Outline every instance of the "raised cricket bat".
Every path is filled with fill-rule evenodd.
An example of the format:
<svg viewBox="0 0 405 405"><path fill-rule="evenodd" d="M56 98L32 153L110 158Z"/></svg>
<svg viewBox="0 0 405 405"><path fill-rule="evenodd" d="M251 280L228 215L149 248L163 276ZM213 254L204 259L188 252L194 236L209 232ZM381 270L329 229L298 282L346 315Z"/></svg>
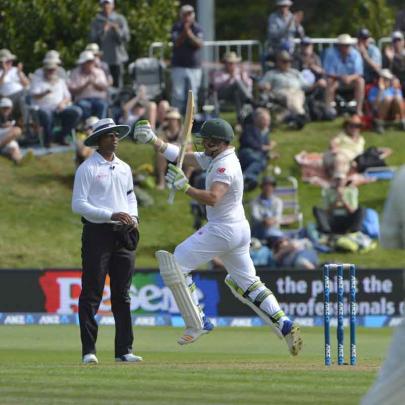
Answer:
<svg viewBox="0 0 405 405"><path fill-rule="evenodd" d="M182 137L182 141L179 154L176 165L178 168L182 168L184 157L186 152L187 146L191 140L191 132L193 123L194 115L194 98L192 90L188 90L188 94L186 112L183 125ZM168 204L173 204L175 196L176 191L173 187L170 191L168 199Z"/></svg>

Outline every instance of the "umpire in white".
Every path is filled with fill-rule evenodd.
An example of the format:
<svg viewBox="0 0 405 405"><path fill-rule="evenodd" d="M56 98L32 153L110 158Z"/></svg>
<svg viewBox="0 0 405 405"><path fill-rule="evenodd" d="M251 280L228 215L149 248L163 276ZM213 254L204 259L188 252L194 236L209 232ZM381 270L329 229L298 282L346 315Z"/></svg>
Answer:
<svg viewBox="0 0 405 405"><path fill-rule="evenodd" d="M84 141L86 146L97 147L97 151L78 167L75 177L72 202L73 212L81 215L83 224L82 245L82 289L79 300L79 317L83 360L83 364L97 364L96 345L98 326L95 317L102 298L106 275L110 275L111 305L115 321L115 361L135 362L143 360L132 353L133 336L131 319L129 290L134 270L135 249L139 238L138 229L138 214L137 201L134 193L132 174L129 165L118 158L115 153L119 140L128 135L130 128L125 125L116 125L112 119L107 118L99 121L94 125L92 134Z"/></svg>

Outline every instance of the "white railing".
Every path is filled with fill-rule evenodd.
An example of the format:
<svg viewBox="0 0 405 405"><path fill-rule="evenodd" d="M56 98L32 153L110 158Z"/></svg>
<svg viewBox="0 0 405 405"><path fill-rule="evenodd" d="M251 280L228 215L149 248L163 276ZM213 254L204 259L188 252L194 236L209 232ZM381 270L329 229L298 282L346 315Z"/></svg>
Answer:
<svg viewBox="0 0 405 405"><path fill-rule="evenodd" d="M256 40L230 40L228 41L204 41L205 55L212 55L212 62L220 62L224 53L231 51L235 51L245 62L252 62L256 54L258 61L262 52L262 45L260 41ZM149 57L156 57L159 59L163 59L166 48L172 48L173 44L172 42L165 43L161 42L153 42L149 48Z"/></svg>

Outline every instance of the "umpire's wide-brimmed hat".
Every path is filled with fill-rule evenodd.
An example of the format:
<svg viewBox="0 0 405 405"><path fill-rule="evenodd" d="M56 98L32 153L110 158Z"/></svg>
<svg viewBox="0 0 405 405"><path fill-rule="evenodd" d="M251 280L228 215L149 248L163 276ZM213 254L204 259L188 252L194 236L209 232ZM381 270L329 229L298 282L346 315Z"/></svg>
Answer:
<svg viewBox="0 0 405 405"><path fill-rule="evenodd" d="M130 127L126 125L116 125L113 119L109 118L105 118L100 120L93 125L93 132L89 136L83 143L87 146L97 146L99 137L105 134L112 133L116 134L120 140L126 137L129 133Z"/></svg>

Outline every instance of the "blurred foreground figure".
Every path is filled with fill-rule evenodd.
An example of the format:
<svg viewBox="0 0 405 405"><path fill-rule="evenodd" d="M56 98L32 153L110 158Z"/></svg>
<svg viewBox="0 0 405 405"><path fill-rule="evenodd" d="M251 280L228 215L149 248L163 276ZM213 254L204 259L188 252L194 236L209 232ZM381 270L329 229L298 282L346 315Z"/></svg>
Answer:
<svg viewBox="0 0 405 405"><path fill-rule="evenodd" d="M374 384L361 402L362 405L375 405L379 404L390 405L398 405L404 403L405 393L405 328L405 318L397 328L394 334L386 359L383 364L376 380ZM396 176L392 182L391 187L385 207L382 225L382 246L389 249L405 249L405 193L403 187L405 179L405 165L398 172Z"/></svg>

